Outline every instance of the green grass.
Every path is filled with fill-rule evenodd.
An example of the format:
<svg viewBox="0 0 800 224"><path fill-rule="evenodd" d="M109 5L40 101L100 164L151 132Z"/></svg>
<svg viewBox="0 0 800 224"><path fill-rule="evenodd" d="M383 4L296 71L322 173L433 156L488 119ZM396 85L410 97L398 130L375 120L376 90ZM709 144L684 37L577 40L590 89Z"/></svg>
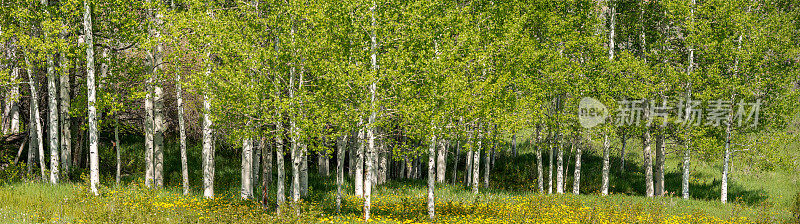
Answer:
<svg viewBox="0 0 800 224"><path fill-rule="evenodd" d="M739 222L774 223L790 222L792 218L791 208L798 191L797 174L779 171L733 171L730 190L731 204L719 204L719 166L714 162L694 161L691 185L692 200L685 200L672 196L661 198L642 198L644 178L637 161L641 158L639 146L632 142L625 173L618 169L619 157L612 157L612 196L602 197L597 195L600 182L600 156L592 150L584 153L581 189L582 195L541 195L535 192L536 187L534 155L523 145L522 154L515 158L500 155L493 170L489 188L481 188L479 195L474 195L459 182L455 185L436 185L438 222L485 223L545 222L594 221L638 223L663 222L690 222L695 223ZM79 170L72 177L72 184L51 185L26 182L14 182L0 187L0 223L96 223L195 223L199 222L222 223L258 223L269 222L292 223L358 223L362 214L362 200L351 195L353 188L351 180L346 181L344 187L345 196L341 214L336 214L334 205L335 179L317 176L311 162L310 193L298 207L301 211L299 216L288 207L282 215L275 214L273 205L263 207L255 201L243 201L239 199L239 152L234 149L217 148L215 201L200 198L201 175L199 146L194 145L189 148L191 196L180 196L180 167L178 160L178 150L175 144L167 144L165 155L165 190L152 190L141 187L141 144L123 144L123 159L125 175L122 188L113 188L113 160L101 160L103 193L99 198L90 195L84 184L85 171ZM381 185L374 191L372 211L375 223L427 222L425 203L426 186L424 181L400 179ZM679 192L680 174L679 158L669 155L667 162L667 192ZM566 189L571 192L574 160L570 160ZM111 149L101 148L102 158L113 158ZM275 201L274 184L270 188L269 201ZM448 170L447 181L451 180L452 170ZM458 167L464 168L463 157ZM447 168L452 167L452 157ZM287 167L287 176L292 171ZM461 171L458 180L463 180Z"/></svg>

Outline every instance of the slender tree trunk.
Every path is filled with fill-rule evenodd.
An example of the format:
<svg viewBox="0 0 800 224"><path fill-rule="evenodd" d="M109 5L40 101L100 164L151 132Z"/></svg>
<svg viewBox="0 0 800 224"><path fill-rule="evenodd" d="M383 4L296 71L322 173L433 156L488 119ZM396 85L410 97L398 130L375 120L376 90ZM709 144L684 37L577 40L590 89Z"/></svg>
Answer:
<svg viewBox="0 0 800 224"><path fill-rule="evenodd" d="M554 143L555 138L555 134L551 132L549 142L548 140L549 150L549 154L548 167L549 165L548 174L548 194L552 194L553 192L553 184L554 160L554 147L555 141Z"/></svg>
<svg viewBox="0 0 800 224"><path fill-rule="evenodd" d="M558 134L559 138L558 142L558 146L556 162L556 193L561 194L565 193L564 192L564 185L565 181L564 176L564 168L563 163L564 165L563 157L564 153L563 152L563 139L560 134Z"/></svg>
<svg viewBox="0 0 800 224"><path fill-rule="evenodd" d="M466 154L465 179L465 183L467 187L471 186L472 180L472 173L473 175L472 169L472 165L474 160L473 157L474 152L473 152L471 148Z"/></svg>
<svg viewBox="0 0 800 224"><path fill-rule="evenodd" d="M479 180L479 169L481 154L482 135L480 131L480 127L475 131L478 131L477 143L477 147L475 152L473 154L474 157L472 167L473 168L472 173L472 178L471 182L472 186L472 193L474 194L478 194Z"/></svg>
<svg viewBox="0 0 800 224"><path fill-rule="evenodd" d="M686 130L684 130L685 146L683 158L683 165L682 188L682 199L688 200L690 195L689 194L689 183L691 163L691 136L689 132L690 125L686 124ZM684 123L689 121L691 111L691 107L687 105L685 110L685 114ZM692 91L691 90L691 83L688 84L686 97L685 102L689 103L688 102L691 98ZM690 61L692 61L692 54L694 53L690 50ZM692 67L690 64L690 68Z"/></svg>
<svg viewBox="0 0 800 224"><path fill-rule="evenodd" d="M33 75L34 71L32 63L26 53L25 58L28 70L29 85L31 93L30 107L29 132L30 138L29 151L29 161L28 166L32 167L33 152L38 152L38 157L42 181L46 179L44 159L43 140L42 134L41 119L38 106L38 99L36 85L36 81ZM30 167L29 169L29 176L30 174Z"/></svg>
<svg viewBox="0 0 800 224"><path fill-rule="evenodd" d="M318 173L322 176L329 176L329 160L325 152L318 152Z"/></svg>
<svg viewBox="0 0 800 224"><path fill-rule="evenodd" d="M439 148L437 156L436 177L436 181L439 183L444 183L445 181L446 169L447 164L446 160L448 152L446 145L446 144L443 140Z"/></svg>
<svg viewBox="0 0 800 224"><path fill-rule="evenodd" d="M262 186L261 199L262 206L267 207L269 203L268 198L269 200L269 186L271 182L271 178L272 154L270 147L267 147L267 137L261 137L259 147L260 152L261 150L261 159L264 163L259 172L262 172L261 185Z"/></svg>
<svg viewBox="0 0 800 224"><path fill-rule="evenodd" d="M243 140L241 167L241 191L240 191L242 199L252 199L252 188L253 190L252 177L253 155L252 151L253 147L251 138L247 137Z"/></svg>
<svg viewBox="0 0 800 224"><path fill-rule="evenodd" d="M517 135L516 132L512 135L512 151L513 157L517 157L518 155Z"/></svg>
<svg viewBox="0 0 800 224"><path fill-rule="evenodd" d="M3 133L10 134L17 133L20 131L19 128L20 118L19 107L20 87L17 85L11 85L9 91L6 95L5 102L6 107L4 113L6 121L3 124ZM15 80L19 78L20 69L11 64L10 72L11 80ZM13 54L12 57L16 57ZM11 52L13 51L9 50Z"/></svg>
<svg viewBox="0 0 800 224"><path fill-rule="evenodd" d="M377 110L376 104L378 68L377 65L377 25L375 17L375 10L377 6L373 1L373 5L370 9L372 34L371 35L371 65L373 78L370 87L370 115L367 125L367 133L368 143L367 158L371 158L374 156L375 148L375 134ZM373 165L371 159L367 159L366 168L366 172L367 172L364 185L364 217L365 221L370 221L370 216L371 198L372 184L371 180L373 173L371 169Z"/></svg>
<svg viewBox="0 0 800 224"><path fill-rule="evenodd" d="M275 152L276 170L277 174L276 193L276 209L277 214L281 214L280 208L285 202L285 169L283 149L284 149L283 131L284 131L282 118L281 114L278 109L277 116L279 119L276 123ZM276 92L280 92L279 91L276 87Z"/></svg>
<svg viewBox="0 0 800 224"><path fill-rule="evenodd" d="M69 69L69 60L66 59L65 54L61 54L59 59L62 72L59 77L60 83L59 85L60 89L60 98L59 117L58 115L61 130L60 131L62 172L67 175L70 171L70 168L72 164L71 150L72 146L71 141L70 117L69 113L70 103L70 86ZM65 39L66 31L62 32L62 39Z"/></svg>
<svg viewBox="0 0 800 224"><path fill-rule="evenodd" d="M726 131L725 146L725 150L723 159L721 187L721 201L723 204L727 203L728 195L728 182L730 163L731 152L730 147L732 136L732 129L733 115L734 114L730 113L727 119ZM731 102L736 102L732 96Z"/></svg>
<svg viewBox="0 0 800 224"><path fill-rule="evenodd" d="M664 190L664 152L666 144L664 130L662 129L662 133L659 133L656 140L656 145L654 173L655 174L654 181L654 195L659 197L663 196Z"/></svg>
<svg viewBox="0 0 800 224"><path fill-rule="evenodd" d="M603 157L602 178L601 195L604 195L602 196L608 195L610 182L609 184L609 177L610 165L609 161L610 149L610 144L607 133L604 130L603 137Z"/></svg>
<svg viewBox="0 0 800 224"><path fill-rule="evenodd" d="M434 194L436 173L436 143L437 139L435 134L431 136L430 148L429 146L428 157L428 178L427 185L428 183L427 196L427 206L428 216L430 220L435 220L435 198Z"/></svg>
<svg viewBox="0 0 800 224"><path fill-rule="evenodd" d="M181 164L181 168L183 191L184 196L189 194L188 162L187 160L186 138L184 118L184 113L182 93L182 83L180 71L176 73L176 92L178 116L179 130L179 140L180 148Z"/></svg>
<svg viewBox="0 0 800 224"><path fill-rule="evenodd" d="M355 194L358 198L363 196L364 171L363 169L364 161L364 150L365 146L364 135L364 128L362 124L363 123L360 119L359 123L359 127L361 127L358 134L356 157L355 172L355 181L354 186Z"/></svg>
<svg viewBox="0 0 800 224"><path fill-rule="evenodd" d="M263 141L258 140L254 139L259 137L255 137L251 140L251 144L253 144L253 165L251 168L251 175L253 186L253 198L256 198L257 191L260 181L259 177L260 177L262 155Z"/></svg>
<svg viewBox="0 0 800 224"><path fill-rule="evenodd" d="M485 152L484 163L484 167L483 186L486 188L490 187L489 186L489 178L491 167L491 155L494 150L496 150L496 143L491 144L493 145L491 150L487 149Z"/></svg>
<svg viewBox="0 0 800 224"><path fill-rule="evenodd" d="M537 186L540 194L544 193L543 160L542 156L541 139L541 125L537 125L536 134L535 138L533 138L536 155L537 162Z"/></svg>
<svg viewBox="0 0 800 224"><path fill-rule="evenodd" d="M84 32L86 36L86 43L87 81L88 103L89 142L90 162L90 182L92 194L99 195L98 187L99 183L99 163L98 140L96 112L95 72L94 59L94 53L91 9L88 0L84 0Z"/></svg>
<svg viewBox="0 0 800 224"><path fill-rule="evenodd" d="M691 163L691 144L690 125L686 125L685 136L685 150L683 160L682 194L682 198L687 201L690 197L689 192L689 183ZM687 104L685 107L685 115L684 122L688 122L690 117L691 111L691 107L689 107L688 103L692 97L692 84L690 80L687 85L687 92L685 101ZM689 49L687 75L687 77L690 77L694 67L694 50L692 45L688 45ZM695 1L693 0L690 10L690 20L694 23L694 13Z"/></svg>
<svg viewBox="0 0 800 224"><path fill-rule="evenodd" d="M453 179L452 180L452 185L455 185L457 181L458 166L460 153L460 141L457 136L454 141L455 141L456 145L455 146L454 162L452 172Z"/></svg>
<svg viewBox="0 0 800 224"><path fill-rule="evenodd" d="M651 145L652 145L651 141L651 137L650 130L649 126L645 126L645 130L643 136L642 135L643 151L644 160L643 164L645 171L645 177L646 197L654 197L653 175L652 158ZM644 120L649 119L649 105L644 110Z"/></svg>
<svg viewBox="0 0 800 224"><path fill-rule="evenodd" d="M344 152L346 148L346 141L348 136L346 134L337 139L337 154L336 159L337 163L336 176L337 187L336 194L336 209L337 215L341 213L342 190L342 186L344 181Z"/></svg>
<svg viewBox="0 0 800 224"><path fill-rule="evenodd" d="M208 92L203 94L203 149L202 154L203 158L202 168L203 166L203 180L204 198L213 198L214 196L214 149L212 135L213 135L211 115L211 105L209 97L210 93ZM209 66L206 71L206 76L211 76L211 62L207 62Z"/></svg>
<svg viewBox="0 0 800 224"><path fill-rule="evenodd" d="M59 145L58 105L57 83L54 58L54 55L47 55L47 67L48 93L49 97L48 102L48 110L49 114L48 118L49 122L48 123L49 130L48 132L50 152L50 182L53 184L58 184L60 175L59 168L60 164L59 159L60 150L59 149Z"/></svg>
<svg viewBox="0 0 800 224"><path fill-rule="evenodd" d="M163 169L164 134L166 127L166 123L164 115L164 99L162 85L160 79L163 61L163 45L160 41L162 24L160 10L156 9L154 14L153 21L155 28L151 30L150 35L154 38L159 41L154 47L152 55L153 55L153 73L154 77L153 96L153 122L154 126L153 147L154 178L155 184L159 188L163 187L164 178Z"/></svg>
<svg viewBox="0 0 800 224"><path fill-rule="evenodd" d="M301 151L300 150L301 155L300 160L301 158L300 175L300 188L301 196L304 197L308 195L308 165L307 144L303 143L300 144L301 148L300 147Z"/></svg>
<svg viewBox="0 0 800 224"><path fill-rule="evenodd" d="M117 117L115 120L114 134L115 142L114 146L116 153L116 165L115 182L116 186L119 186L121 181L121 146L119 138L119 120Z"/></svg>
<svg viewBox="0 0 800 224"><path fill-rule="evenodd" d="M580 193L581 164L582 149L584 147L579 143L577 143L575 154L575 160L573 187L573 194L575 195L579 195Z"/></svg>

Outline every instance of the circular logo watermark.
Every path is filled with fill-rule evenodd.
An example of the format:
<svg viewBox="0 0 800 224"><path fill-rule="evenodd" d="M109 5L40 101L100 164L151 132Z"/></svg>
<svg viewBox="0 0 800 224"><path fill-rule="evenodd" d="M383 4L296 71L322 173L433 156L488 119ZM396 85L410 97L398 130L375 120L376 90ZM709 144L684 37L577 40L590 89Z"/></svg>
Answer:
<svg viewBox="0 0 800 224"><path fill-rule="evenodd" d="M604 123L609 114L608 110L604 104L597 100L593 98L589 97L585 97L581 99L579 106L578 115L580 125L585 128L592 128L600 124Z"/></svg>

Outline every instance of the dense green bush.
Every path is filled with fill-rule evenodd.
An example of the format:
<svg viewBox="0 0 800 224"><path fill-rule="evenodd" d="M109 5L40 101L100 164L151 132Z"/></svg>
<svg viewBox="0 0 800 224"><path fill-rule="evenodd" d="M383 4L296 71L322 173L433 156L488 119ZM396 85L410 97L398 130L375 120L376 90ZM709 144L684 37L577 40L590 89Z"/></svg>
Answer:
<svg viewBox="0 0 800 224"><path fill-rule="evenodd" d="M16 182L20 181L27 170L25 162L14 163L14 158L10 155L2 155L0 158L0 185Z"/></svg>

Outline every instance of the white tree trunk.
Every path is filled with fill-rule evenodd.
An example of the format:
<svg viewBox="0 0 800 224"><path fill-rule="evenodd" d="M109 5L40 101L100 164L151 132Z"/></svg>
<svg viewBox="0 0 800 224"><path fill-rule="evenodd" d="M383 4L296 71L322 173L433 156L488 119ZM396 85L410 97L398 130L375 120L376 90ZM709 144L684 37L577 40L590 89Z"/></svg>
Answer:
<svg viewBox="0 0 800 224"><path fill-rule="evenodd" d="M536 154L537 172L537 185L539 193L542 194L544 193L544 179L542 151L541 144L541 126L537 124L536 135L531 141L535 141L534 144Z"/></svg>
<svg viewBox="0 0 800 224"><path fill-rule="evenodd" d="M358 134L356 154L355 175L355 181L354 186L355 194L358 198L363 196L364 170L363 171L364 159L365 144L364 137L364 128L361 121L359 121L359 126L361 128Z"/></svg>
<svg viewBox="0 0 800 224"><path fill-rule="evenodd" d="M603 137L603 157L602 178L601 195L604 195L602 196L608 195L609 185L609 176L610 166L609 162L610 148L610 141L609 143L607 132L606 134L604 130Z"/></svg>
<svg viewBox="0 0 800 224"><path fill-rule="evenodd" d="M563 163L564 165L563 156L563 144L562 139L560 134L559 133L559 138L557 154L556 163L557 168L556 169L556 193L561 194L565 193L564 192L564 182L565 184L564 175L564 170Z"/></svg>
<svg viewBox="0 0 800 224"><path fill-rule="evenodd" d="M304 197L308 195L308 165L307 144L303 143L300 144L301 148L300 147L301 151L300 150L301 155L300 160L301 158L300 175L300 188L301 196Z"/></svg>
<svg viewBox="0 0 800 224"><path fill-rule="evenodd" d="M84 0L84 32L86 36L86 44L87 80L88 104L89 142L90 164L90 185L92 193L99 196L98 186L99 184L99 163L98 140L96 112L95 72L94 57L93 35L92 28L92 19L90 6L88 0Z"/></svg>
<svg viewBox="0 0 800 224"><path fill-rule="evenodd" d="M54 59L54 55L47 55L47 64L48 96L49 94L48 103L48 125L49 129L48 133L50 153L50 182L56 185L59 181L59 174L60 176L59 168L60 164L59 159L60 150L59 149L60 144L59 140L58 109L58 102L57 83Z"/></svg>
<svg viewBox="0 0 800 224"><path fill-rule="evenodd" d="M436 181L439 183L444 183L445 179L447 162L446 161L447 156L448 152L446 146L443 141L442 143L439 147L438 153L436 159L437 157L436 176Z"/></svg>
<svg viewBox="0 0 800 224"><path fill-rule="evenodd" d="M39 111L36 85L36 81L33 75L34 71L32 61L31 63L28 56L26 53L25 59L27 66L29 85L31 93L30 108L29 135L30 135L29 154L29 166L32 167L33 163L31 164L33 152L38 152L38 157L40 169L40 174L43 181L46 179L44 159L43 138L42 134L41 119ZM30 167L29 172L30 174Z"/></svg>
<svg viewBox="0 0 800 224"><path fill-rule="evenodd" d="M211 101L210 103L208 88L204 91L208 91L203 94L203 149L202 153L203 181L203 194L205 198L214 198L214 156L213 135L211 115ZM211 62L207 62L209 66L206 71L206 75L207 77L211 75Z"/></svg>
<svg viewBox="0 0 800 224"><path fill-rule="evenodd" d="M578 143L577 143L575 155L575 161L573 184L573 194L575 195L579 195L580 193L581 167L582 163L581 165L582 150L583 146Z"/></svg>
<svg viewBox="0 0 800 224"><path fill-rule="evenodd" d="M70 86L69 69L69 60L66 59L65 54L60 54L59 62L63 72L60 75L60 85L59 83L60 91L60 98L59 117L58 115L61 131L60 129L61 164L63 173L68 174L72 165L71 140L70 117L69 113L70 103ZM66 31L62 33L62 39L65 39Z"/></svg>
<svg viewBox="0 0 800 224"><path fill-rule="evenodd" d="M375 10L377 6L373 1L373 5L370 9L371 18L372 22L371 26L372 30L371 37L371 55L372 81L370 87L370 114L368 122L366 126L368 143L366 167L366 176L364 186L364 217L365 221L370 221L371 192L372 190L372 177L374 174L372 171L373 163L373 159L375 151L375 134L377 110L376 104L378 67L377 66L377 26L375 16Z"/></svg>
<svg viewBox="0 0 800 224"><path fill-rule="evenodd" d="M182 93L182 83L180 71L175 73L176 77L176 94L179 129L179 142L180 146L181 166L183 192L184 196L189 194L188 161L187 157L185 125L184 120L184 113Z"/></svg>
<svg viewBox="0 0 800 224"><path fill-rule="evenodd" d="M119 186L121 181L120 179L121 177L121 146L119 138L119 118L115 119L114 136L115 139L114 146L116 153L116 159L115 186Z"/></svg>
<svg viewBox="0 0 800 224"><path fill-rule="evenodd" d="M726 131L725 146L725 150L723 159L721 187L721 201L723 204L727 203L728 195L728 184L729 168L731 153L730 147L732 136L732 118L733 114L731 113L728 117ZM731 102L735 102L732 97Z"/></svg>
<svg viewBox="0 0 800 224"><path fill-rule="evenodd" d="M465 159L466 159L465 174L465 184L468 188L469 187L471 186L472 178L472 165L474 160L473 157L474 152L473 152L471 148L466 154Z"/></svg>
<svg viewBox="0 0 800 224"><path fill-rule="evenodd" d="M553 192L553 184L554 160L554 144L555 136L552 132L549 140L548 141L549 149L549 154L548 167L549 165L548 174L548 194L552 194Z"/></svg>
<svg viewBox="0 0 800 224"><path fill-rule="evenodd" d="M280 208L285 202L285 172L284 155L283 151L284 147L283 133L284 131L282 117L279 111L276 116L280 119L276 123L275 151L276 171L277 175L276 186L276 202L277 214L281 214ZM275 92L279 92L277 88Z"/></svg>
<svg viewBox="0 0 800 224"><path fill-rule="evenodd" d="M454 162L452 172L453 174L452 185L455 185L457 181L458 165L459 161L460 149L460 138L459 140L457 136L453 141L455 141L455 152L453 158L454 158Z"/></svg>
<svg viewBox="0 0 800 224"><path fill-rule="evenodd" d="M318 152L317 155L317 163L318 171L319 175L324 176L329 176L329 159L327 158L327 154L324 152Z"/></svg>
<svg viewBox="0 0 800 224"><path fill-rule="evenodd" d="M689 193L689 183L691 163L691 137L689 134L689 126L687 125L687 130L685 130L685 150L683 158L683 166L682 189L682 199L688 200L690 196ZM688 66L686 75L690 77L694 67L694 50L692 46L693 45L689 45ZM687 88L687 92L685 100L687 102L691 99L692 95L692 83L688 81ZM691 107L685 107L685 116L684 121L687 123L690 117ZM690 20L694 23L694 13L695 1L693 0L692 5L690 11Z"/></svg>
<svg viewBox="0 0 800 224"><path fill-rule="evenodd" d="M436 172L436 149L437 141L435 133L431 138L430 146L428 152L429 156L428 157L428 179L427 183L428 187L427 192L427 207L428 215L430 220L435 220L435 198L434 193L436 178L437 177ZM440 163L439 166L443 166Z"/></svg>
<svg viewBox="0 0 800 224"><path fill-rule="evenodd" d="M346 134L338 138L336 146L337 151L336 162L337 160L336 179L337 188L336 193L336 210L337 214L341 213L342 190L342 186L344 181L344 159L346 147L347 136Z"/></svg>
<svg viewBox="0 0 800 224"><path fill-rule="evenodd" d="M247 136L243 141L242 153L241 166L241 189L240 194L242 199L251 199L253 194L252 190L253 188L252 176L253 156L252 150L253 150L252 140Z"/></svg>
<svg viewBox="0 0 800 224"><path fill-rule="evenodd" d="M482 135L480 131L480 127L475 131L478 131L477 143L477 147L474 153L473 153L472 176L471 185L472 183L472 193L474 194L478 194L479 183L480 175L479 171L481 154L482 140Z"/></svg>
<svg viewBox="0 0 800 224"><path fill-rule="evenodd" d="M486 188L490 187L489 186L489 178L491 167L491 155L496 148L496 143L492 145L493 149L488 149L485 151L484 162L484 167L483 186Z"/></svg>
<svg viewBox="0 0 800 224"><path fill-rule="evenodd" d="M650 128L647 126L645 126L645 130L642 137L643 151L644 160L643 164L645 171L645 177L646 197L653 197L654 195L653 174L652 159L651 144L652 146L651 139ZM649 108L644 108L644 115L643 119L646 120L649 118Z"/></svg>

